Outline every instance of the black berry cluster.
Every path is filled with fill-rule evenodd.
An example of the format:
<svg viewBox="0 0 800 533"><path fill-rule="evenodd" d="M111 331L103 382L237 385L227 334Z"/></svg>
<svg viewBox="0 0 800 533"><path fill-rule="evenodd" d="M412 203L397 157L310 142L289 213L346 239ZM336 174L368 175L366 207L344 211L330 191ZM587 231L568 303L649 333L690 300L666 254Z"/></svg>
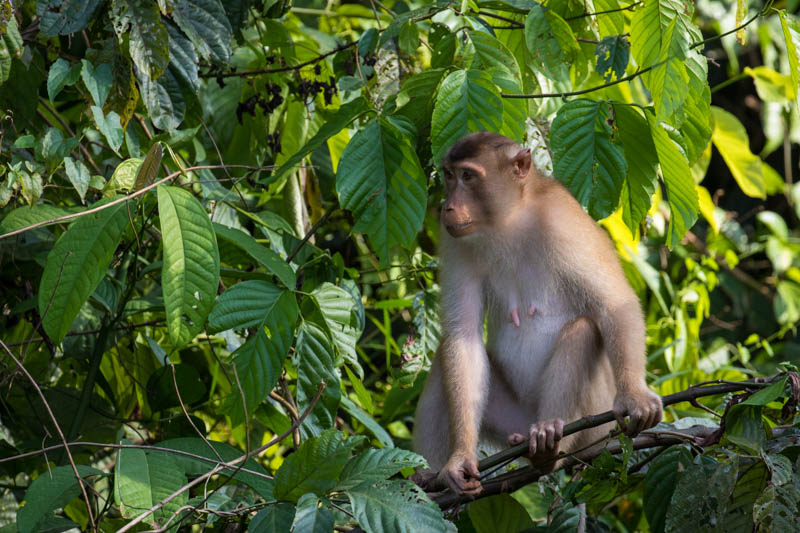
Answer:
<svg viewBox="0 0 800 533"><path fill-rule="evenodd" d="M262 108L265 113L269 114L284 102L283 97L280 95L281 91L280 86L270 83L266 87L265 96L269 96L269 101L261 95L254 95L243 102L240 102L237 107L237 118L240 124L242 123L242 117L244 113L254 115L256 106L257 105Z"/></svg>
<svg viewBox="0 0 800 533"><path fill-rule="evenodd" d="M276 130L273 134L267 133L266 138L267 143L271 150L273 154L277 154L281 152L282 149L280 137L280 131Z"/></svg>
<svg viewBox="0 0 800 533"><path fill-rule="evenodd" d="M326 105L330 105L333 95L337 92L335 79L333 77L329 77L329 81L327 82L316 80L301 79L300 83L295 87L292 88L293 92L296 92L304 101L309 98L313 98L322 91Z"/></svg>

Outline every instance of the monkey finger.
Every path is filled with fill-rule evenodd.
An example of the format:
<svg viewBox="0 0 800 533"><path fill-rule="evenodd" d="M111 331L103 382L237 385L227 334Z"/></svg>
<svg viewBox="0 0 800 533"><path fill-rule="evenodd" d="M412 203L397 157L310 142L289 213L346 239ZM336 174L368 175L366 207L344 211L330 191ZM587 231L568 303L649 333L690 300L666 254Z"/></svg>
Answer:
<svg viewBox="0 0 800 533"><path fill-rule="evenodd" d="M554 427L555 433L554 438L556 442L560 441L563 435L564 422L563 419L555 419L554 423Z"/></svg>
<svg viewBox="0 0 800 533"><path fill-rule="evenodd" d="M467 463L469 464L465 464L464 473L466 478L471 478L474 480L480 480L480 473L478 469L476 464L472 463Z"/></svg>
<svg viewBox="0 0 800 533"><path fill-rule="evenodd" d="M537 436L537 448L540 452L544 451L548 449L547 442L547 428L543 428L538 431Z"/></svg>
<svg viewBox="0 0 800 533"><path fill-rule="evenodd" d="M616 420L616 421L620 427L621 430L627 434L628 428L624 418L624 412L615 410L613 413Z"/></svg>
<svg viewBox="0 0 800 533"><path fill-rule="evenodd" d="M515 446L522 443L525 439L524 436L518 433L513 433L507 437L508 445L511 446Z"/></svg>
<svg viewBox="0 0 800 533"><path fill-rule="evenodd" d="M557 440L555 439L556 429L554 425L550 425L545 430L545 449L550 450L555 449Z"/></svg>

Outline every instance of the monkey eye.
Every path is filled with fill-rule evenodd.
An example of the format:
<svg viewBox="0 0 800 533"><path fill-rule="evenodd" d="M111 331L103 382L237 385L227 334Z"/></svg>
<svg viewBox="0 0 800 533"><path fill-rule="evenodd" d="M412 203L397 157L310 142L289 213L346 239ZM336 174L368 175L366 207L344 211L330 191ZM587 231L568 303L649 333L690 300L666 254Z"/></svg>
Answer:
<svg viewBox="0 0 800 533"><path fill-rule="evenodd" d="M445 169L444 172L444 176L447 181L449 181L453 179L454 177L454 175L452 171L448 169Z"/></svg>
<svg viewBox="0 0 800 533"><path fill-rule="evenodd" d="M468 170L463 170L462 177L463 182L468 182L472 180L475 176L473 172Z"/></svg>

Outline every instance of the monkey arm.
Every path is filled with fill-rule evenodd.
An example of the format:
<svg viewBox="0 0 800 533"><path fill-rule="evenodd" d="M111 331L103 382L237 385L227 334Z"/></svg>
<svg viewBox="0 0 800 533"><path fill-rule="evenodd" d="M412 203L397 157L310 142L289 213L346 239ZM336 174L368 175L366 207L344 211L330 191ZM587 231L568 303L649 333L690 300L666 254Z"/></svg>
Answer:
<svg viewBox="0 0 800 533"><path fill-rule="evenodd" d="M482 338L483 310L483 294L481 282L473 273L462 271L456 263L442 273L442 339L437 353L442 369L444 395L446 400L450 423L451 454L460 454L470 457L475 457L481 420L487 397L488 383L488 360Z"/></svg>

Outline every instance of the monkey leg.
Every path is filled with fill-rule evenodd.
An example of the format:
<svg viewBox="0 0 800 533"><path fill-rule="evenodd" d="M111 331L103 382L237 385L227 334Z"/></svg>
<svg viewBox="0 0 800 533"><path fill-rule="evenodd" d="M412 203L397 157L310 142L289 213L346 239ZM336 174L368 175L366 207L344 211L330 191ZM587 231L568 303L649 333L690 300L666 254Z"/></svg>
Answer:
<svg viewBox="0 0 800 533"><path fill-rule="evenodd" d="M516 444L530 437L530 449L536 456L535 463L543 462L555 468L556 464L552 460L559 450L569 453L579 450L600 439L613 428L613 423L589 429L561 439L563 425L583 416L607 411L612 408L616 390L610 361L603 351L599 330L591 319L581 316L572 320L561 329L551 355L534 390L523 401L531 406L534 416L533 423L525 435L511 434L508 439L510 444Z"/></svg>

